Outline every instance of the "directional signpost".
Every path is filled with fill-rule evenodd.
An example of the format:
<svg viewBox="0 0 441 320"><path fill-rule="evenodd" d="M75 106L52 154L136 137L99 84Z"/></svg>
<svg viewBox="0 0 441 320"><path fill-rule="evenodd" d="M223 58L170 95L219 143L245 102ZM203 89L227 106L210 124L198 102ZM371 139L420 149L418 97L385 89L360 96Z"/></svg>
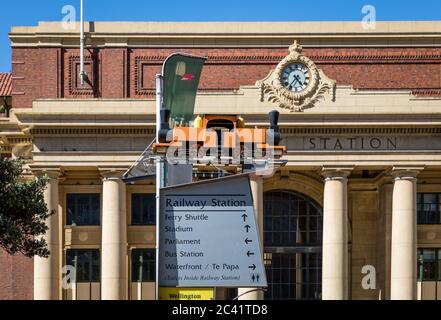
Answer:
<svg viewBox="0 0 441 320"><path fill-rule="evenodd" d="M161 189L161 206L159 226L159 287L247 287L254 288L267 286L267 284L256 223L251 192L248 175L239 175L164 188Z"/></svg>
<svg viewBox="0 0 441 320"><path fill-rule="evenodd" d="M260 240L258 234L248 174L236 175L192 183L192 164L168 164L164 154L154 147L165 147L171 127L189 128L194 117L194 104L199 81L205 58L178 53L169 56L164 63L162 73L156 76L156 138L145 150L137 161L123 176L123 180L127 183L148 179L156 178L156 207L157 221L156 280L155 293L156 299L213 299L215 287L227 287L260 288L267 287Z"/></svg>

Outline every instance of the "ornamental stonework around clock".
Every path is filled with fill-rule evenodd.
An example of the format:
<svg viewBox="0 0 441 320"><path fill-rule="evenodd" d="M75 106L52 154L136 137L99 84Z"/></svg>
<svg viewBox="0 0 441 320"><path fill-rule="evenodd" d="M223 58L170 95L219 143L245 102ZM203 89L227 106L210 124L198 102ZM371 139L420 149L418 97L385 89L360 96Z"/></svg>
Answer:
<svg viewBox="0 0 441 320"><path fill-rule="evenodd" d="M278 64L275 70L272 70L266 78L256 83L260 88L260 97L261 101L267 100L277 104L282 108L288 109L293 112L299 112L312 107L321 100L324 99L326 94L330 94L334 102L335 96L336 82L325 75L322 70L318 69L313 61L302 54L302 48L296 41L289 48L290 53Z"/></svg>

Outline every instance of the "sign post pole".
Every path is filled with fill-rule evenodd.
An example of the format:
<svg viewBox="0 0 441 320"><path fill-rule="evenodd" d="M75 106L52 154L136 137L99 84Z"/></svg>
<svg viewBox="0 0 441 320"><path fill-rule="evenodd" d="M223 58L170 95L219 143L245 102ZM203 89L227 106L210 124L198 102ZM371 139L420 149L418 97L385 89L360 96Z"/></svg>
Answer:
<svg viewBox="0 0 441 320"><path fill-rule="evenodd" d="M159 301L159 244L160 204L160 190L163 185L162 174L163 176L163 159L157 159L156 164L156 250L155 273L156 277L155 286L155 299ZM160 111L162 107L162 78L163 78L161 74L156 74L156 141L159 142L159 134L161 121L160 116Z"/></svg>

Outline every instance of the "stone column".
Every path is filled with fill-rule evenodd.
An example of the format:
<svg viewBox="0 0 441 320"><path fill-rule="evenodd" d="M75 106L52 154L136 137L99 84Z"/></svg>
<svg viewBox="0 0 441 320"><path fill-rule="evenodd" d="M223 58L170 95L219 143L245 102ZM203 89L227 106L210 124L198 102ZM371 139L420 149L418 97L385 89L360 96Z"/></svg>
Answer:
<svg viewBox="0 0 441 320"><path fill-rule="evenodd" d="M61 298L60 291L60 253L59 214L58 210L59 202L59 194L58 190L60 173L59 171L41 171L36 174L42 176L46 175L50 179L44 193L44 199L49 211L53 210L56 212L47 219L46 224L49 228L43 237L46 241L50 254L48 258L44 258L36 256L34 258L34 300L58 300Z"/></svg>
<svg viewBox="0 0 441 320"><path fill-rule="evenodd" d="M127 268L126 264L127 252L127 234L126 211L126 188L121 179L121 173L116 171L109 171L102 174L103 178L102 233L101 256L101 296L102 300L122 300L127 299Z"/></svg>
<svg viewBox="0 0 441 320"><path fill-rule="evenodd" d="M380 209L378 214L377 229L378 230L377 237L377 263L376 267L377 275L377 288L380 300L390 300L390 284L391 276L390 278L391 255L392 215L392 207L393 183L385 183L379 188L380 198L379 196L380 204Z"/></svg>
<svg viewBox="0 0 441 320"><path fill-rule="evenodd" d="M394 177L394 181L392 203L392 229L391 252L391 300L414 300L418 297L416 288L417 284L417 234L416 230L417 226L416 213L416 176L420 170L414 169L394 168L392 173Z"/></svg>
<svg viewBox="0 0 441 320"><path fill-rule="evenodd" d="M325 178L324 195L323 222L323 245L322 268L322 300L343 300L348 299L348 242L347 193L347 177L351 171L347 169L328 169L324 168L323 173Z"/></svg>
<svg viewBox="0 0 441 320"><path fill-rule="evenodd" d="M250 183L253 200L253 204L255 212L257 226L260 239L261 243L261 254L263 258L263 210L263 178L260 176L250 174ZM238 288L238 295L245 294L238 299L240 300L263 300L264 296L263 291L253 291L249 293L243 294L246 292L252 290L252 288Z"/></svg>

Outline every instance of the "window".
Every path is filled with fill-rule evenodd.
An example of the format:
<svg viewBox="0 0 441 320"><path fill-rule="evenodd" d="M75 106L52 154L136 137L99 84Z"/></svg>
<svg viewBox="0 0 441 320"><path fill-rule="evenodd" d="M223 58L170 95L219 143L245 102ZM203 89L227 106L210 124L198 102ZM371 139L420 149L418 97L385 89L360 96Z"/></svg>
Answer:
<svg viewBox="0 0 441 320"><path fill-rule="evenodd" d="M275 246L295 247L312 246L321 246L322 238L322 212L320 207L312 201L302 196L292 192L275 191L265 193L264 198L265 211L264 222L264 241L265 245L270 247Z"/></svg>
<svg viewBox="0 0 441 320"><path fill-rule="evenodd" d="M156 277L155 272L155 249L133 249L132 252L132 282L154 282Z"/></svg>
<svg viewBox="0 0 441 320"><path fill-rule="evenodd" d="M265 299L271 300L284 299L307 300L317 300L321 299L321 279L322 275L321 264L322 256L321 252L306 252L290 253L264 252L264 261L267 272L268 290L265 294Z"/></svg>
<svg viewBox="0 0 441 320"><path fill-rule="evenodd" d="M87 250L79 249L71 249L67 251L67 255L66 259L67 265L73 266L76 271L76 282L100 282L100 255L99 250L95 249L85 249Z"/></svg>
<svg viewBox="0 0 441 320"><path fill-rule="evenodd" d="M302 194L286 190L264 192L264 260L268 283L268 290L265 294L265 299L275 300L279 299L312 300L321 299L322 258L322 234L323 226L322 209L315 201Z"/></svg>
<svg viewBox="0 0 441 320"><path fill-rule="evenodd" d="M132 225L155 225L156 217L156 200L154 194L133 194L131 199L132 203L131 208L131 217L132 215L131 221Z"/></svg>
<svg viewBox="0 0 441 320"><path fill-rule="evenodd" d="M441 224L440 216L441 198L439 193L418 193L417 198L417 218L418 224Z"/></svg>
<svg viewBox="0 0 441 320"><path fill-rule="evenodd" d="M100 194L67 194L67 225L79 226L86 225L100 225Z"/></svg>
<svg viewBox="0 0 441 320"><path fill-rule="evenodd" d="M441 249L419 249L418 252L418 281L441 281Z"/></svg>

